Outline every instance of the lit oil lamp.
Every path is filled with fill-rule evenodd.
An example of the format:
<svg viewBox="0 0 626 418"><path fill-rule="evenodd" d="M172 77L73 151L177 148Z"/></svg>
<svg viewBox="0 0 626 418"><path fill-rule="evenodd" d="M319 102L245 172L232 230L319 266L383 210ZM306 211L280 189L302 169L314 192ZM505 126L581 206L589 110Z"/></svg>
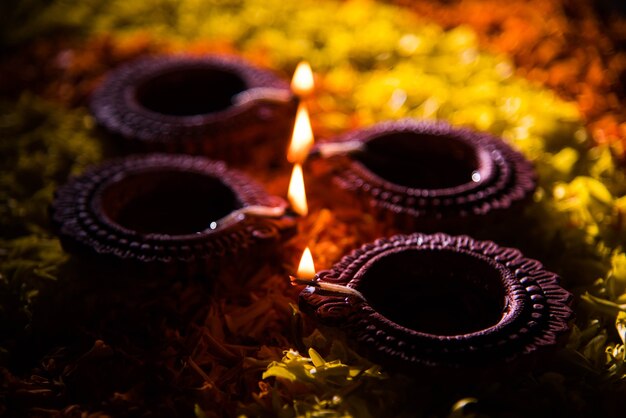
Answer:
<svg viewBox="0 0 626 418"><path fill-rule="evenodd" d="M308 62L302 60L297 66L292 79L291 86L292 91L298 96L302 98L306 98L312 94L314 90L314 78L312 70Z"/></svg>
<svg viewBox="0 0 626 418"><path fill-rule="evenodd" d="M297 271L296 276L290 276L291 285L304 285L309 286L327 294L338 296L352 296L364 300L363 295L355 289L345 286L329 282L321 281L317 278L312 255L309 247L306 247L301 257Z"/></svg>
<svg viewBox="0 0 626 418"><path fill-rule="evenodd" d="M295 233L295 223L292 217L286 215L287 204L281 199L267 194L259 185L243 174L227 168L226 164L201 157L161 154L153 154L113 160L92 169L68 182L57 190L51 212L51 218L63 245L70 252L97 257L112 264L146 273L169 273L179 276L212 276L220 273L221 267L240 264L232 261L246 255L246 266L251 267L257 265L275 250L277 244Z"/></svg>
<svg viewBox="0 0 626 418"><path fill-rule="evenodd" d="M307 158L310 150L314 143L314 138L308 113L306 106L302 102L298 108L292 136L288 150L287 159L290 163L303 163Z"/></svg>
<svg viewBox="0 0 626 418"><path fill-rule="evenodd" d="M309 247L306 247L302 255L298 266L297 273L297 278L304 280L312 280L315 276L316 272L313 259L312 254ZM297 280L295 277L294 280Z"/></svg>
<svg viewBox="0 0 626 418"><path fill-rule="evenodd" d="M338 200L347 200L349 204L356 204L372 214L382 223L406 231L426 231L466 232L494 223L519 208L530 199L536 183L532 165L520 154L499 139L487 134L451 126L445 123L408 120L380 123L369 128L351 132L333 141L318 144L310 154L326 157L333 167L331 176L334 184L339 187Z"/></svg>
<svg viewBox="0 0 626 418"><path fill-rule="evenodd" d="M308 268L298 268L298 278L292 278L292 283L308 285L300 295L300 306L322 324L342 329L359 352L389 366L402 368L438 366L451 369L480 367L501 364L534 353L546 352L562 340L572 315L569 305L571 294L558 285L558 276L546 270L538 261L526 258L516 249L500 247L489 241L478 241L466 236L416 234L398 235L367 244L346 256L330 269L311 276L312 261L307 262Z"/></svg>
<svg viewBox="0 0 626 418"><path fill-rule="evenodd" d="M301 216L306 216L308 213L308 207L304 182L302 168L300 164L295 164L292 171L288 189L288 199L294 212Z"/></svg>
<svg viewBox="0 0 626 418"><path fill-rule="evenodd" d="M156 56L129 63L111 72L92 97L91 108L98 123L114 135L123 139L120 143L133 151L153 151L204 155L238 164L248 161L252 158L270 161L282 161L281 150L286 149L297 101L288 84L271 73L238 59L214 56Z"/></svg>

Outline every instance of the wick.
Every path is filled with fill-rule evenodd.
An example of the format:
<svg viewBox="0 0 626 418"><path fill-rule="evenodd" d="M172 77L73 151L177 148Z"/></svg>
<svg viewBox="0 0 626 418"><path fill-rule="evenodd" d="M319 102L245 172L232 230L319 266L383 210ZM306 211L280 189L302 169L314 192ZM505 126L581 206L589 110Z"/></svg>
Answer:
<svg viewBox="0 0 626 418"><path fill-rule="evenodd" d="M231 100L234 105L241 105L256 101L262 101L262 100L271 102L286 103L292 100L289 90L266 87L257 87L255 88L247 89L233 96Z"/></svg>
<svg viewBox="0 0 626 418"><path fill-rule="evenodd" d="M365 298L362 293L355 289L347 286L325 282L321 281L317 279L302 279L289 275L292 284L295 285L297 284L310 286L332 293L344 295L349 296L354 296L361 299L365 301Z"/></svg>
<svg viewBox="0 0 626 418"><path fill-rule="evenodd" d="M346 141L344 142L332 142L322 143L318 144L315 148L311 153L311 155L317 154L322 157L325 158L331 157L337 155L342 155L347 154L358 151L365 151L365 144L360 141Z"/></svg>
<svg viewBox="0 0 626 418"><path fill-rule="evenodd" d="M211 222L210 227L212 229L217 229L217 227L241 220L246 216L252 216L270 218L277 218L283 216L286 210L285 207L280 206L272 207L257 205L251 205L236 210L230 213L216 222Z"/></svg>

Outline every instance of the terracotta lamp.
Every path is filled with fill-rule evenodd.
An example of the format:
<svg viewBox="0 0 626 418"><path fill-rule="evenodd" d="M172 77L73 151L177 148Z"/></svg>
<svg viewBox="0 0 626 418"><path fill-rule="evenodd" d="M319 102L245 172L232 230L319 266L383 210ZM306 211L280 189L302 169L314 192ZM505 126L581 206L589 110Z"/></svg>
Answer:
<svg viewBox="0 0 626 418"><path fill-rule="evenodd" d="M51 218L63 245L68 251L122 266L148 272L168 273L184 276L217 274L226 267L244 264L249 267L261 265L265 256L275 251L278 243L295 233L295 220L285 214L286 204L282 199L268 195L260 186L243 174L227 168L224 163L197 157L163 154L154 154L113 160L90 170L78 177L73 178L57 190L51 209Z"/></svg>
<svg viewBox="0 0 626 418"><path fill-rule="evenodd" d="M536 185L533 167L524 157L501 140L488 134L457 127L441 122L416 121L408 119L383 123L349 133L330 142L318 144L313 153L326 157L332 166L332 180L339 188L340 199L349 199L349 204L356 203L375 216L377 220L405 231L444 232L464 232L493 223L511 214L530 198Z"/></svg>
<svg viewBox="0 0 626 418"><path fill-rule="evenodd" d="M121 140L122 144L131 151L154 151L203 155L237 164L253 158L263 161L283 161L295 115L297 100L290 90L289 84L271 73L238 59L219 56L178 56L174 55L144 58L124 65L110 73L92 96L91 109L98 123Z"/></svg>
<svg viewBox="0 0 626 418"><path fill-rule="evenodd" d="M526 258L516 249L501 247L490 241L477 241L467 236L431 235L416 233L411 235L398 235L367 244L340 260L332 269L320 272L300 296L300 306L322 324L342 329L358 351L382 363L403 368L438 366L450 368L479 367L502 363L536 352L543 352L556 345L567 330L572 313L569 304L572 295L562 288L556 275L544 269L538 261Z"/></svg>

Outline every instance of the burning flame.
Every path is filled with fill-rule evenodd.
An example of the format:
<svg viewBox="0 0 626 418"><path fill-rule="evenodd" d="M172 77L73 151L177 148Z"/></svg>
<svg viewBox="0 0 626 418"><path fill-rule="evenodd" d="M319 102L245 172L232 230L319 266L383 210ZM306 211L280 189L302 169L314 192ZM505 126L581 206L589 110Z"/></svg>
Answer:
<svg viewBox="0 0 626 418"><path fill-rule="evenodd" d="M314 82L313 73L311 68L308 62L302 60L297 66L292 79L291 86L292 91L297 95L301 97L308 96L313 92L314 86Z"/></svg>
<svg viewBox="0 0 626 418"><path fill-rule="evenodd" d="M314 278L315 274L315 269L313 260L311 252L309 248L310 247L306 247L302 255L297 271L297 277L300 279L305 279L310 280Z"/></svg>
<svg viewBox="0 0 626 418"><path fill-rule="evenodd" d="M306 216L308 213L308 208L304 183L302 168L300 164L295 164L292 173L288 190L288 198L294 211L302 216Z"/></svg>
<svg viewBox="0 0 626 418"><path fill-rule="evenodd" d="M298 108L297 112L292 136L287 155L288 161L292 163L302 163L307 157L309 151L313 144L314 140L312 129L307 109L305 105L301 103Z"/></svg>

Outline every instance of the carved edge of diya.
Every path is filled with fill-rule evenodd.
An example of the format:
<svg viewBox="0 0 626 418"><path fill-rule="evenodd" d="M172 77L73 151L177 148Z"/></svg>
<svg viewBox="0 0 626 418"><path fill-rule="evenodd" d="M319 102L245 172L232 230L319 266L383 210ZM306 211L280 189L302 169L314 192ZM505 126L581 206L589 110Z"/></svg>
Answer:
<svg viewBox="0 0 626 418"><path fill-rule="evenodd" d="M540 262L523 256L519 250L500 246L490 241L478 241L466 236L452 236L441 233L430 235L415 233L410 235L397 235L367 244L341 259L332 269L320 272L317 276L319 281L341 285L360 290L363 273L374 258L401 251L425 251L439 250L468 255L479 258L491 265L500 277L507 311L496 324L473 332L456 335L437 335L407 328L394 322L375 310L367 301L356 297L330 293L316 287L308 287L300 293L300 307L323 324L342 329L358 350L389 364L420 366L471 367L510 361L520 356L535 352L540 349L556 345L569 329L568 323L574 315L569 306L573 296L559 285L559 277L555 274L545 270Z"/></svg>
<svg viewBox="0 0 626 418"><path fill-rule="evenodd" d="M409 229L435 232L451 225L454 229L470 218L482 217L496 213L500 214L528 200L536 186L536 175L531 163L520 153L514 150L502 140L486 133L453 126L444 122L405 120L385 122L341 136L331 142L358 142L366 144L370 141L388 135L405 133L450 138L465 144L475 151L480 179L453 187L433 189L407 187L393 183L376 174L358 160L351 158L334 173L334 182L343 190L353 193L365 208L378 209L381 220L387 219L401 227Z"/></svg>
<svg viewBox="0 0 626 418"><path fill-rule="evenodd" d="M94 93L89 106L97 122L110 132L124 138L127 144L144 151L155 151L224 157L230 157L229 152L236 148L238 154L267 140L275 146L277 141L286 143L293 123L297 100L291 92L288 84L270 72L253 66L235 57L171 55L146 57L123 65L111 71ZM222 72L240 80L245 87L231 105L220 110L190 115L176 115L155 111L143 105L137 97L139 87L165 75L206 70L208 72ZM214 98L208 93L205 100L210 103Z"/></svg>
<svg viewBox="0 0 626 418"><path fill-rule="evenodd" d="M166 267L167 272L197 274L206 269L213 269L224 259L250 251L262 252L258 247L271 248L295 233L295 220L288 215L272 219L242 214L232 217L225 217L228 221L214 229L209 226L197 231L181 234L154 233L137 231L120 224L111 218L104 207L103 196L111 187L137 175L148 173L187 173L211 180L217 180L231 191L243 208L256 205L284 209L287 203L280 198L269 195L255 182L240 172L230 169L222 162L199 157L167 154L151 154L143 156L134 156L112 160L90 169L80 176L74 177L57 189L50 209L52 225L58 234L65 249L74 253L92 255L148 268L149 266ZM117 200L127 199L123 191L113 196ZM255 259L246 259L246 263L255 264ZM150 184L139 184L139 188Z"/></svg>

